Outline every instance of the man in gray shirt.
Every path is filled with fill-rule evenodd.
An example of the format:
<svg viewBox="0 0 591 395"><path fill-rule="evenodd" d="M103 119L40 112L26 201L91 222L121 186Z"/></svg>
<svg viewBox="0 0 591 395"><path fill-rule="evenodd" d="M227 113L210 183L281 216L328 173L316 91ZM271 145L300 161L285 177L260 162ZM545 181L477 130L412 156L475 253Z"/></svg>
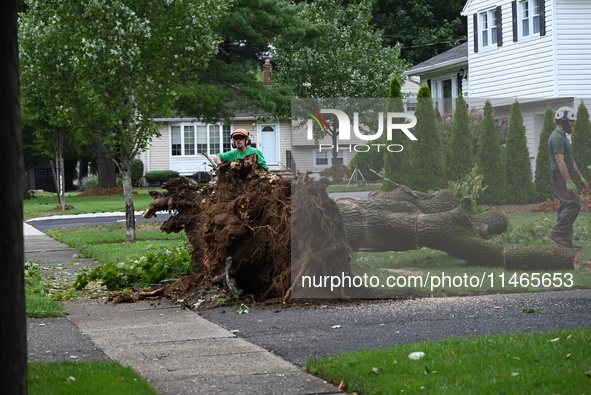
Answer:
<svg viewBox="0 0 591 395"><path fill-rule="evenodd" d="M560 202L558 209L558 218L547 238L560 246L572 248L582 248L573 244L573 225L578 216L581 209L581 202L577 188L573 179L581 184L583 193L588 190L589 186L579 170L574 160L570 140L565 136L572 134L576 116L572 108L568 107L560 107L555 114L556 128L550 136L548 142L548 148L552 173L551 180L556 195Z"/></svg>

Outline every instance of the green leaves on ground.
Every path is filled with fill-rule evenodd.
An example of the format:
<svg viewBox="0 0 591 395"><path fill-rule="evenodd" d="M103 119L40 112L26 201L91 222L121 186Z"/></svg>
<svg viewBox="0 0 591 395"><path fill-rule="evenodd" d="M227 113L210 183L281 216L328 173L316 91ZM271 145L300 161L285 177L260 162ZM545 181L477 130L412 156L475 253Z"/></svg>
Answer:
<svg viewBox="0 0 591 395"><path fill-rule="evenodd" d="M193 268L190 257L188 245L185 243L175 248L157 252L153 252L136 259L125 262L109 262L96 267L90 271L85 272L79 275L74 285L76 289L80 290L87 286L91 281L97 281L106 286L108 290L117 290L135 287L142 285L151 285L173 280L179 277L193 272Z"/></svg>

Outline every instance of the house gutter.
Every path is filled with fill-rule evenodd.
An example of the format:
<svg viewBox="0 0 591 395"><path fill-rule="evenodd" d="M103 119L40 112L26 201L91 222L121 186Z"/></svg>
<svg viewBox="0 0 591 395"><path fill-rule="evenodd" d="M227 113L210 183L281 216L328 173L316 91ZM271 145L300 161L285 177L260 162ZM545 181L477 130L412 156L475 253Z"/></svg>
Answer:
<svg viewBox="0 0 591 395"><path fill-rule="evenodd" d="M193 117L172 117L168 118L153 118L153 121L158 122L185 122L204 123L208 123L210 122L205 122ZM252 120L256 119L256 117L252 117L240 116L241 117L236 117L232 118L232 121L239 121ZM215 122L218 123L220 122Z"/></svg>
<svg viewBox="0 0 591 395"><path fill-rule="evenodd" d="M427 73L431 71L441 71L445 69L451 69L455 67L467 64L468 60L468 56L466 56L461 58L428 66L407 70L404 74L409 77L414 76L419 76L423 74Z"/></svg>

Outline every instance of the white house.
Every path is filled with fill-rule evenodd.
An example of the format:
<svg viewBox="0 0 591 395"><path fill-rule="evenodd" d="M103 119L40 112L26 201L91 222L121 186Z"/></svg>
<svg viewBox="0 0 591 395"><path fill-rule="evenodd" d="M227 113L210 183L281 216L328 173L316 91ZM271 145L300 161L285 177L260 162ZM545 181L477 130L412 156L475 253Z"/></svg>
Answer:
<svg viewBox="0 0 591 395"><path fill-rule="evenodd" d="M259 122L255 116L238 116L233 119L231 124L211 123L205 123L192 118L161 118L156 120L160 125L160 137L153 139L148 148L139 158L144 162L145 171L160 170L176 170L182 175L191 175L199 171L210 171L209 162L204 153L211 156L231 149L230 133L237 128L245 129L250 132L252 144L262 151L271 171L283 171L290 166L289 153L291 145L291 125L289 121L281 121Z"/></svg>
<svg viewBox="0 0 591 395"><path fill-rule="evenodd" d="M406 74L419 76L423 82L428 81L431 87L433 97L437 99L440 110L448 109L454 104L447 104L448 99L457 97L460 87L470 106L480 108L489 99L495 108L495 117L500 123L508 120L511 104L517 100L521 105L533 171L545 109L549 106L554 109L567 104L576 110L581 101L591 109L591 9L591 2L583 0L468 0L461 14L468 17L468 42L410 69ZM458 78L463 69L464 79Z"/></svg>

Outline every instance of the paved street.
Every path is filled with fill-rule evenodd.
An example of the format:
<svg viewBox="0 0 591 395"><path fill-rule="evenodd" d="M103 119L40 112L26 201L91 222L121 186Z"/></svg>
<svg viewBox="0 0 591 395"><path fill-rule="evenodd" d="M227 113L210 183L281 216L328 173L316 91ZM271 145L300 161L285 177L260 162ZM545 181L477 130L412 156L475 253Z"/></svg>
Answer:
<svg viewBox="0 0 591 395"><path fill-rule="evenodd" d="M308 358L340 353L345 351L374 348L398 344L459 336L481 336L498 333L540 331L591 326L591 290L581 290L443 298L430 298L393 301L355 302L339 305L283 306L252 307L248 314L236 314L237 307L218 308L201 312L202 316L231 330L237 330L236 334L295 363L303 365ZM526 313L525 309L533 309L540 312Z"/></svg>

